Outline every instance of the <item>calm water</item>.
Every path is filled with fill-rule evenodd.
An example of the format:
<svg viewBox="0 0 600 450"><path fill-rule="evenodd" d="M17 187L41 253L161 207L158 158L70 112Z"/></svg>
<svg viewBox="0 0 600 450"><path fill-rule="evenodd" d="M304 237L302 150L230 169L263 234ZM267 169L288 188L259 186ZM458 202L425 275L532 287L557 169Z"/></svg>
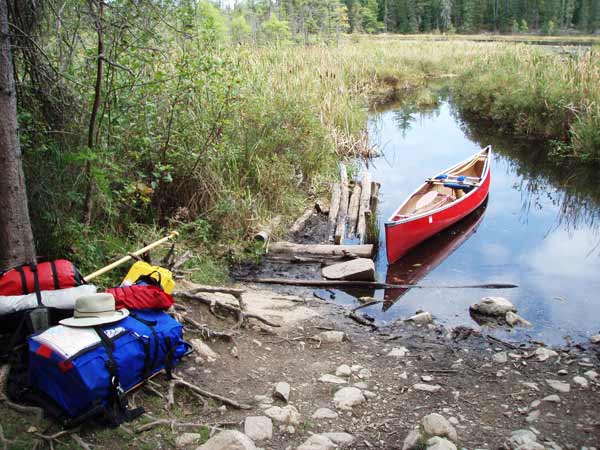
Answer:
<svg viewBox="0 0 600 450"><path fill-rule="evenodd" d="M448 100L443 100L438 107L425 112L399 107L372 114L369 123L370 139L384 154L370 163L371 178L381 183L379 213L381 249L376 261L379 280L391 282L417 282L423 285L452 285L500 282L517 284L520 288L501 290L462 289L422 289L377 291L370 294L386 301L383 308L379 305L362 310L384 323L412 315L418 307L430 311L438 321L451 326L459 325L478 326L468 314L469 305L487 295L505 296L517 306L518 313L534 324L534 328L509 331L502 329L493 330L499 337L517 339L532 338L555 344L563 343L566 336L581 341L600 330L600 197L600 178L597 171L573 172L546 167L534 144L515 141L493 132L493 128L469 123L461 118ZM491 168L492 183L487 204L467 219L418 247L394 265L388 267L385 254L384 222L407 195L428 177L471 155L488 144L492 144L494 153ZM351 301L343 296L337 301Z"/></svg>

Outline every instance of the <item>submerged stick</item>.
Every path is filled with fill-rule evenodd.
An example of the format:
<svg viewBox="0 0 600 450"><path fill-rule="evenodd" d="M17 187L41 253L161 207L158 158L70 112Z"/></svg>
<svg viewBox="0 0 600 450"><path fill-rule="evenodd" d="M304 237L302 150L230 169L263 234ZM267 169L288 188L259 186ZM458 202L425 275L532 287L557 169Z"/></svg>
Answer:
<svg viewBox="0 0 600 450"><path fill-rule="evenodd" d="M493 289L510 289L519 287L518 285L505 283L494 283L466 285L422 285L400 284L391 284L378 282L362 281L340 280L317 280L273 278L238 278L237 280L242 282L268 284L277 284L303 286L321 287L325 286L330 287L368 287L378 289L425 289L430 288L434 289L449 288L455 289L468 288Z"/></svg>

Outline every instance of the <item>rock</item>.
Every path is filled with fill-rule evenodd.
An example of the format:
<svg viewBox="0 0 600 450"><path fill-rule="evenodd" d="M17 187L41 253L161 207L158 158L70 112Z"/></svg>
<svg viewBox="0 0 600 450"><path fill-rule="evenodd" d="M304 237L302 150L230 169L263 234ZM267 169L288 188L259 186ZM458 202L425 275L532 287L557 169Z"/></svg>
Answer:
<svg viewBox="0 0 600 450"><path fill-rule="evenodd" d="M312 337L319 340L323 343L338 343L343 341L345 337L345 333L340 331L324 331Z"/></svg>
<svg viewBox="0 0 600 450"><path fill-rule="evenodd" d="M562 369L558 371L557 374L562 376L563 375L568 375L568 371L566 369Z"/></svg>
<svg viewBox="0 0 600 450"><path fill-rule="evenodd" d="M347 384L347 380L330 374L323 374L318 380L324 383L339 384Z"/></svg>
<svg viewBox="0 0 600 450"><path fill-rule="evenodd" d="M376 398L377 394L371 391L365 390L362 391L366 399L372 399Z"/></svg>
<svg viewBox="0 0 600 450"><path fill-rule="evenodd" d="M273 406L265 410L264 414L276 421L291 425L296 425L300 423L301 416L296 408L290 405L288 405L282 408L277 406Z"/></svg>
<svg viewBox="0 0 600 450"><path fill-rule="evenodd" d="M592 370L589 370L584 373L584 375L585 377L592 381L597 379L599 375L596 371Z"/></svg>
<svg viewBox="0 0 600 450"><path fill-rule="evenodd" d="M520 383L524 386L535 391L539 391L539 387L538 387L537 383L529 382L525 382L521 381Z"/></svg>
<svg viewBox="0 0 600 450"><path fill-rule="evenodd" d="M505 315L505 320L511 327L514 326L518 325L527 327L531 327L532 323L523 318L517 314L511 311L508 311Z"/></svg>
<svg viewBox="0 0 600 450"><path fill-rule="evenodd" d="M427 442L427 450L457 450L456 445L450 441L444 438L437 436L430 438Z"/></svg>
<svg viewBox="0 0 600 450"><path fill-rule="evenodd" d="M289 399L290 391L290 385L286 382L279 382L274 386L273 395L274 398L278 398L285 401L287 403Z"/></svg>
<svg viewBox="0 0 600 450"><path fill-rule="evenodd" d="M200 339L191 339L190 343L192 347L198 355L208 362L213 362L218 358L218 354L214 352L211 348Z"/></svg>
<svg viewBox="0 0 600 450"><path fill-rule="evenodd" d="M447 421L453 425L458 425L460 423L458 419L455 417L449 417Z"/></svg>
<svg viewBox="0 0 600 450"><path fill-rule="evenodd" d="M269 417L263 416L252 416L250 417L246 417L244 425L244 433L250 438L254 441L267 440L271 439L273 435L273 425L272 421Z"/></svg>
<svg viewBox="0 0 600 450"><path fill-rule="evenodd" d="M343 410L351 410L352 408L365 402L366 400L361 390L355 387L344 387L335 393L333 401L336 408Z"/></svg>
<svg viewBox="0 0 600 450"><path fill-rule="evenodd" d="M559 392L566 393L570 392L570 385L567 383L557 380L555 380L547 379L546 382L550 387Z"/></svg>
<svg viewBox="0 0 600 450"><path fill-rule="evenodd" d="M532 402L529 407L530 409L534 409L538 408L541 403L541 400L536 400Z"/></svg>
<svg viewBox="0 0 600 450"><path fill-rule="evenodd" d="M591 335L589 339L592 344L600 344L600 334L596 335Z"/></svg>
<svg viewBox="0 0 600 450"><path fill-rule="evenodd" d="M433 377L428 375L424 375L420 377L422 381L426 382L430 382L433 381Z"/></svg>
<svg viewBox="0 0 600 450"><path fill-rule="evenodd" d="M422 312L412 316L407 319L406 318L406 322L411 322L420 325L432 323L433 321L432 315L428 312Z"/></svg>
<svg viewBox="0 0 600 450"><path fill-rule="evenodd" d="M336 419L339 415L334 411L330 409L326 408L319 408L313 413L312 418L315 419Z"/></svg>
<svg viewBox="0 0 600 450"><path fill-rule="evenodd" d="M309 437L304 443L299 446L296 450L333 450L337 448L337 445L325 436L318 434L316 434Z"/></svg>
<svg viewBox="0 0 600 450"><path fill-rule="evenodd" d="M409 352L409 350L405 347L395 347L386 355L389 357L405 357Z"/></svg>
<svg viewBox="0 0 600 450"><path fill-rule="evenodd" d="M258 404L260 405L258 406L263 406L267 405L268 406L272 404L274 400L270 397L266 395L257 395L255 396L254 397L254 402Z"/></svg>
<svg viewBox="0 0 600 450"><path fill-rule="evenodd" d="M402 450L413 450L417 448L422 440L422 437L418 429L412 429L406 437L403 444Z"/></svg>
<svg viewBox="0 0 600 450"><path fill-rule="evenodd" d="M531 423L535 422L539 419L540 415L540 411L538 410L533 410L527 415L526 420L527 423Z"/></svg>
<svg viewBox="0 0 600 450"><path fill-rule="evenodd" d="M338 280L348 280L371 281L375 281L375 269L374 260L367 258L359 258L325 267L322 270L323 277L327 279Z"/></svg>
<svg viewBox="0 0 600 450"><path fill-rule="evenodd" d="M214 436L195 450L256 450L254 443L244 434L238 431L232 430L226 430Z"/></svg>
<svg viewBox="0 0 600 450"><path fill-rule="evenodd" d="M589 387L589 383L587 379L581 376L575 376L572 381L582 389L586 389Z"/></svg>
<svg viewBox="0 0 600 450"><path fill-rule="evenodd" d="M480 302L475 304L471 305L470 309L474 312L480 314L488 316L495 316L504 317L508 311L516 312L516 309L512 303L506 299L502 297L483 297Z"/></svg>
<svg viewBox="0 0 600 450"><path fill-rule="evenodd" d="M341 365L336 369L336 373L335 375L339 377L350 377L352 373L351 368L347 365L343 364L345 365Z"/></svg>
<svg viewBox="0 0 600 450"><path fill-rule="evenodd" d="M354 387L358 388L362 390L365 390L369 388L369 387L368 383L364 382L361 381L354 384Z"/></svg>
<svg viewBox="0 0 600 450"><path fill-rule="evenodd" d="M424 417L421 422L422 429L424 433L428 436L437 436L446 437L453 441L457 441L457 434L453 426L441 415L436 413L432 413Z"/></svg>
<svg viewBox="0 0 600 450"><path fill-rule="evenodd" d="M554 403L560 403L561 401L560 397L558 395L554 394L547 396L542 399L543 402Z"/></svg>
<svg viewBox="0 0 600 450"><path fill-rule="evenodd" d="M532 444L537 442L537 437L532 431L524 429L516 430L511 433L511 436L506 443L506 447L510 449L520 449L522 445Z"/></svg>
<svg viewBox="0 0 600 450"><path fill-rule="evenodd" d="M184 448L193 444L196 444L201 441L202 435L198 433L182 433L177 436L175 440L175 444L176 448Z"/></svg>
<svg viewBox="0 0 600 450"><path fill-rule="evenodd" d="M441 390L441 386L437 384L429 384L417 383L412 386L413 389L420 391L430 392L433 393L438 391Z"/></svg>
<svg viewBox="0 0 600 450"><path fill-rule="evenodd" d="M505 363L508 361L508 356L507 352L501 352L497 353L492 356L492 360L496 363L504 364Z"/></svg>
<svg viewBox="0 0 600 450"><path fill-rule="evenodd" d="M359 379L369 379L371 376L371 371L368 369L364 368L360 370L357 375Z"/></svg>
<svg viewBox="0 0 600 450"><path fill-rule="evenodd" d="M556 351L543 347L538 347L534 353L535 356L537 356L538 361L542 362L545 361L551 357L555 357L559 355Z"/></svg>
<svg viewBox="0 0 600 450"><path fill-rule="evenodd" d="M355 437L348 433L342 432L327 432L320 435L324 436L336 444L341 445L351 444L355 439Z"/></svg>

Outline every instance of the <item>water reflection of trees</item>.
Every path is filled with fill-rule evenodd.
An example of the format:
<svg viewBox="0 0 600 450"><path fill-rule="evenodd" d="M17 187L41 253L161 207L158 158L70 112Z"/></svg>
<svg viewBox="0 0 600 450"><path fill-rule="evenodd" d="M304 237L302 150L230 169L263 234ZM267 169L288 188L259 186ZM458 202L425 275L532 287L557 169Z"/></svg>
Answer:
<svg viewBox="0 0 600 450"><path fill-rule="evenodd" d="M600 187L597 168L574 165L570 167L558 166L547 158L547 147L550 143L520 139L495 131L493 124L482 122L453 108L453 113L468 137L482 146L492 144L496 157L500 159L518 175L521 181L515 188L521 192L523 217L525 221L532 208L541 210L548 201L557 208L558 212L553 229L563 228L571 233L583 227L588 227L598 233L600 242Z"/></svg>

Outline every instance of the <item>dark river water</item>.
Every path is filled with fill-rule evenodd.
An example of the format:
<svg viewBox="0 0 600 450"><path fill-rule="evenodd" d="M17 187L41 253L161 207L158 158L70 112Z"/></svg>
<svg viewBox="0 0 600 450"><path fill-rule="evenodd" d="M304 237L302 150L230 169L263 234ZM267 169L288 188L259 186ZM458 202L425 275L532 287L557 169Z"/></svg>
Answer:
<svg viewBox="0 0 600 450"><path fill-rule="evenodd" d="M514 340L536 339L553 344L564 344L566 340L581 341L600 330L600 175L597 171L559 170L545 163L539 145L515 140L494 131L494 127L470 122L460 117L448 98L426 111L399 106L372 113L369 122L370 139L383 155L370 163L371 178L381 183L379 211L380 249L376 262L379 280L397 283L409 282L432 286L490 283L514 283L519 288L498 290L440 288L378 291L366 293L386 302L363 310L383 324L408 317L420 308L431 312L437 321L449 326L464 325L479 328L469 314L469 305L486 296L501 296L509 299L518 309L519 314L534 324L532 328L498 328L489 331L499 337ZM384 222L408 194L428 177L471 155L490 143L493 147L490 193L486 204L466 219L416 248L394 265L388 266L385 254ZM341 295L336 300L346 303L352 300Z"/></svg>

